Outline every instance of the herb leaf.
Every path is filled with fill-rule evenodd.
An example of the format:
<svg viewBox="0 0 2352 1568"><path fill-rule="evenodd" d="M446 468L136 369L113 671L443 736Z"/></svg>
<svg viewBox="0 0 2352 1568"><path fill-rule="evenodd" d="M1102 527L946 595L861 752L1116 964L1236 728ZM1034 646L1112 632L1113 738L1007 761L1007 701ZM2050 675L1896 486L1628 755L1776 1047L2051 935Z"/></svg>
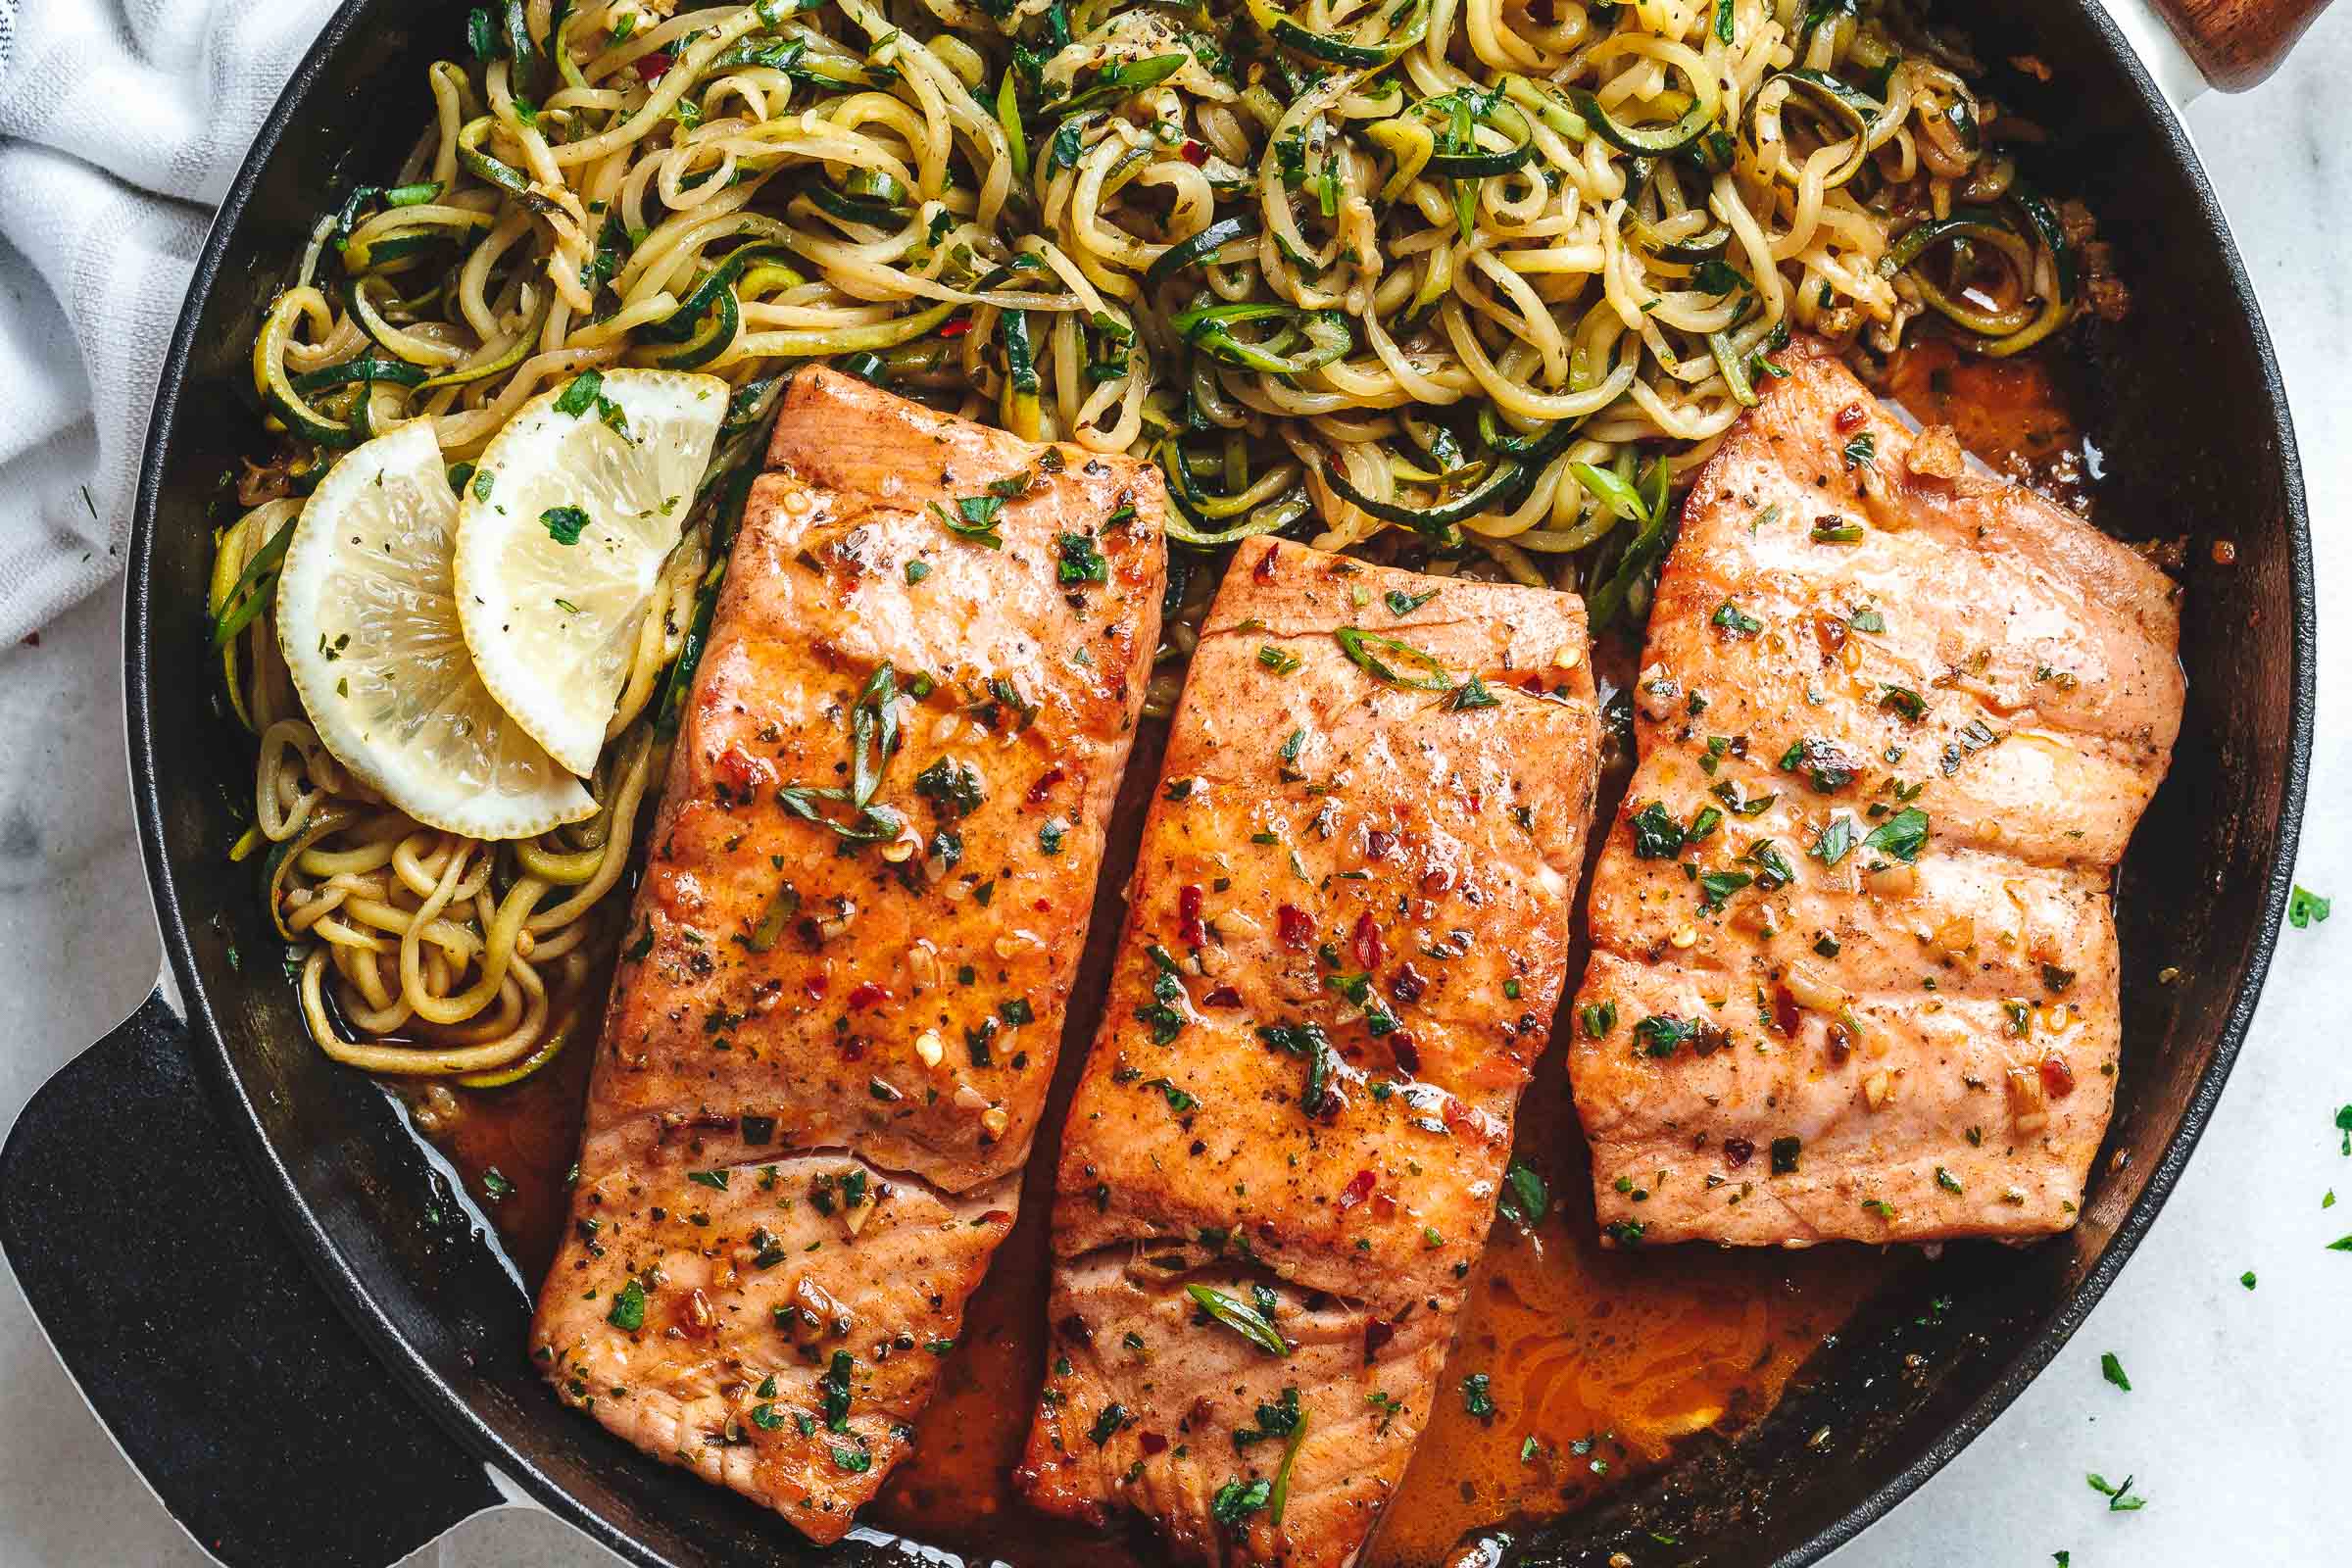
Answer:
<svg viewBox="0 0 2352 1568"><path fill-rule="evenodd" d="M1440 692L1451 691L1455 684L1450 674L1435 657L1400 641L1348 625L1335 629L1334 635L1349 659L1374 679L1398 688ZM1392 659L1413 672L1405 674L1386 661Z"/></svg>
<svg viewBox="0 0 2352 1568"><path fill-rule="evenodd" d="M1256 1347L1278 1356L1289 1356L1293 1348L1275 1325L1253 1307L1229 1295L1206 1285L1195 1283L1186 1287L1187 1294L1200 1310Z"/></svg>
<svg viewBox="0 0 2352 1568"><path fill-rule="evenodd" d="M2132 1385L2122 1366L2120 1359L2114 1351L2102 1352L2101 1361L2101 1371L2106 1382L2125 1392L2131 1392Z"/></svg>
<svg viewBox="0 0 2352 1568"><path fill-rule="evenodd" d="M2294 929L2306 929L2315 922L2326 922L2330 913L2330 901L2309 891L2298 884L2293 887L2287 908L2287 920Z"/></svg>
<svg viewBox="0 0 2352 1568"><path fill-rule="evenodd" d="M566 546L576 545L591 519L581 508L574 506L563 506L548 509L542 513L540 520L556 543Z"/></svg>

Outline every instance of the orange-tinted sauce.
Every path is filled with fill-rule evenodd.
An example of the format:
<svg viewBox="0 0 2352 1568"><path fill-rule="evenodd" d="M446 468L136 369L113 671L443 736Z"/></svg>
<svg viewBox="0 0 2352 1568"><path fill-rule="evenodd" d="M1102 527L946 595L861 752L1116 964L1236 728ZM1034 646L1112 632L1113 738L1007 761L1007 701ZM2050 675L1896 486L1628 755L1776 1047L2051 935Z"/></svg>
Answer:
<svg viewBox="0 0 2352 1568"><path fill-rule="evenodd" d="M1460 1323L1457 1343L1409 1470L1365 1559L1367 1568L1411 1568L1449 1561L1463 1537L1496 1523L1561 1515L1670 1460L1679 1441L1707 1430L1733 1437L1767 1413L1821 1343L1916 1254L1842 1245L1800 1251L1698 1248L1602 1250L1592 1215L1587 1158L1556 1040L1521 1103L1515 1154L1544 1177L1551 1213L1532 1231L1498 1219ZM1010 1486L1042 1377L1054 1129L1087 1041L1073 1036L1025 1191L1022 1215L968 1307L964 1336L920 1425L921 1440L863 1519L971 1557L1113 1568L1144 1568L1161 1560L1140 1529L1110 1538L1031 1512ZM539 1073L509 1089L467 1093L433 1136L490 1215L525 1280L542 1277L563 1227L591 1053L578 1041ZM2045 362L1977 360L1930 338L1890 363L1881 386L1924 422L1950 424L1978 457L2062 502L2086 511L2096 456L2066 412L2066 389ZM1147 785L1124 793L1120 823L1131 843L1159 748L1148 734L1132 764ZM1594 649L1605 689L1630 677L1638 650L1620 643ZM1469 1372L1487 1373L1494 1416L1472 1418L1458 1389ZM1603 778L1597 822L1609 820L1632 768L1621 756ZM494 1166L512 1190L492 1200L484 1176ZM414 1104L423 1091L399 1085Z"/></svg>
<svg viewBox="0 0 2352 1568"><path fill-rule="evenodd" d="M2034 354L2003 360L1965 353L1949 336L1914 332L1878 379L1878 391L1903 406L1924 424L1950 424L1964 446L1999 472L2086 516L2099 471L2100 455L2073 417L2074 397L2065 361Z"/></svg>

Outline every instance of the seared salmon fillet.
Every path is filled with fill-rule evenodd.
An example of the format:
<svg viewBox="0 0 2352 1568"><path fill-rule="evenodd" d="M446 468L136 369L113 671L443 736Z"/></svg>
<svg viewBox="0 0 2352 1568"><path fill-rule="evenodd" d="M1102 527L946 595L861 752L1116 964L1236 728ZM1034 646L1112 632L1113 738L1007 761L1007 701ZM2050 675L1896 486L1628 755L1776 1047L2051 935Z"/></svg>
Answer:
<svg viewBox="0 0 2352 1568"><path fill-rule="evenodd" d="M2184 704L2174 586L2140 556L2019 486L1966 475L1948 430L1910 436L1823 345L1802 342L1695 482L1659 585L1634 699L1641 761L1596 869L1589 906L1593 954L1579 995L1570 1065L1576 1101L1592 1146L1599 1219L1617 1241L1762 1244L2032 1236L2070 1227L2113 1103L2121 1026L2111 874L2168 764Z"/></svg>
<svg viewBox="0 0 2352 1568"><path fill-rule="evenodd" d="M542 1291L531 1345L559 1394L645 1450L772 1506L815 1542L837 1540L906 1450L992 1251L1005 1235L1054 1066L1112 804L1140 710L1164 581L1164 490L1148 465L1024 442L818 368L794 379L738 538L672 758L592 1075L570 1231Z"/></svg>
<svg viewBox="0 0 2352 1568"><path fill-rule="evenodd" d="M1120 1506L1152 1516L1184 1557L1238 1563L1345 1564L1360 1549L1428 1418L1468 1273L1484 1245L1505 1169L1514 1105L1546 1038L1565 976L1570 903L1594 793L1597 722L1581 602L1549 591L1420 576L1261 539L1242 544L1202 628L1142 844L1105 1012L1063 1132L1054 1222L1048 1376L1018 1481L1040 1508L1099 1522Z"/></svg>

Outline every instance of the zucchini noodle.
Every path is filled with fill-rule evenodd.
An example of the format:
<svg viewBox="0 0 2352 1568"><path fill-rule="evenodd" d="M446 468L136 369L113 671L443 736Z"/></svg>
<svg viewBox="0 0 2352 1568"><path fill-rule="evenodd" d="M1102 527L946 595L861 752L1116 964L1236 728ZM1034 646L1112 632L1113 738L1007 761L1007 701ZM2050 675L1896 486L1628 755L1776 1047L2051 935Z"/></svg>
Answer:
<svg viewBox="0 0 2352 1568"><path fill-rule="evenodd" d="M1637 629L1670 537L1672 497L1746 405L1792 328L1889 351L1929 312L2004 354L2048 337L2076 309L2069 239L2000 150L2003 117L1969 85L1976 64L1901 0L783 0L697 7L684 0L505 0L472 16L466 57L430 67L419 139L391 183L358 189L323 219L254 341L254 383L278 449L238 487L250 511L220 534L211 607L232 709L261 743L246 858L263 849L272 919L299 949L302 1005L321 1049L364 1069L506 1083L542 1063L574 1027L616 942L631 837L702 634L778 376L811 359L1022 435L1157 457L1173 494L1168 633L1152 701L1166 710L1225 545L1275 530L1419 565L1567 588ZM340 769L307 722L275 649L269 599L291 518L337 454L383 430L427 417L458 475L528 398L588 368L638 365L710 372L738 388L711 479L664 574L593 780L597 816L515 844L487 844L415 823Z"/></svg>

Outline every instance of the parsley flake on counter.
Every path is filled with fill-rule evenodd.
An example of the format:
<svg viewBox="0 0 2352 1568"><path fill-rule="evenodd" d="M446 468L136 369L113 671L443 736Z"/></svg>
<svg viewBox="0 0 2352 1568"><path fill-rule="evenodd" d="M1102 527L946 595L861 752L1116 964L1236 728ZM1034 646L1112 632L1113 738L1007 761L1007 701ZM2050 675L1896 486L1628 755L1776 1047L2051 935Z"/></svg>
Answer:
<svg viewBox="0 0 2352 1568"><path fill-rule="evenodd" d="M2324 922L2329 917L2331 906L2329 900L2315 894L2297 884L2293 886L2287 909L2287 920L2294 929L2306 929L2315 922Z"/></svg>
<svg viewBox="0 0 2352 1568"><path fill-rule="evenodd" d="M2257 1276L2254 1270L2246 1270L2239 1278L2239 1282L2246 1291L2253 1291L2257 1285Z"/></svg>
<svg viewBox="0 0 2352 1568"><path fill-rule="evenodd" d="M2146 1497L2131 1495L2135 1477L2128 1475L2120 1485L2111 1485L2098 1473L2088 1473L2085 1479L2090 1488L2108 1498L2108 1511L2135 1511L2146 1506Z"/></svg>
<svg viewBox="0 0 2352 1568"><path fill-rule="evenodd" d="M2100 1363L2103 1379L2124 1392L2131 1392L2132 1385L2122 1366L2120 1359L2114 1351L2102 1352Z"/></svg>

